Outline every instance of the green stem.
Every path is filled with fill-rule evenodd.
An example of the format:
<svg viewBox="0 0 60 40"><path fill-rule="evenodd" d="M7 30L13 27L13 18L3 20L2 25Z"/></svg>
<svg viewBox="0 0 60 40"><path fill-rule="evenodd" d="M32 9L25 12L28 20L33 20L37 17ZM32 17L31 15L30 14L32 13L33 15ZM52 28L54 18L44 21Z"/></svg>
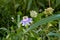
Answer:
<svg viewBox="0 0 60 40"><path fill-rule="evenodd" d="M20 26L20 15L17 15L17 25L19 29Z"/></svg>
<svg viewBox="0 0 60 40"><path fill-rule="evenodd" d="M60 30L60 19L59 21L59 32ZM60 40L60 36L59 39L57 40Z"/></svg>
<svg viewBox="0 0 60 40"><path fill-rule="evenodd" d="M49 4L49 8L51 6L50 1L51 0L48 0Z"/></svg>
<svg viewBox="0 0 60 40"><path fill-rule="evenodd" d="M59 32L60 30L60 19L59 21Z"/></svg>
<svg viewBox="0 0 60 40"><path fill-rule="evenodd" d="M24 26L27 28L25 29L28 29L28 25Z"/></svg>

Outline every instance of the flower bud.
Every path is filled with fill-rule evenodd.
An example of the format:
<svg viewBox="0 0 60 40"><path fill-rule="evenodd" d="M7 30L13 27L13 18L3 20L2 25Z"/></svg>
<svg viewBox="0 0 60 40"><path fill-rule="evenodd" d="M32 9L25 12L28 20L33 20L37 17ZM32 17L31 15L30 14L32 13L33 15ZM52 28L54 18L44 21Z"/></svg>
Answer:
<svg viewBox="0 0 60 40"><path fill-rule="evenodd" d="M45 9L44 13L48 15L53 13L54 9L50 7L46 9Z"/></svg>
<svg viewBox="0 0 60 40"><path fill-rule="evenodd" d="M32 10L31 12L30 10L30 16L33 17L37 17L37 12Z"/></svg>

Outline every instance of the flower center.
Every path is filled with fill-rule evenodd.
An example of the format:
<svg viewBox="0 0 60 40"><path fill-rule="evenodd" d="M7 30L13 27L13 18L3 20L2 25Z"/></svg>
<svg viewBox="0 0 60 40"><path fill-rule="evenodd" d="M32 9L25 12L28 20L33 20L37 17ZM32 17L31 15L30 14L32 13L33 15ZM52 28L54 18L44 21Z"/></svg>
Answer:
<svg viewBox="0 0 60 40"><path fill-rule="evenodd" d="M27 15L26 17L25 15L23 18L23 21L27 21L28 19Z"/></svg>

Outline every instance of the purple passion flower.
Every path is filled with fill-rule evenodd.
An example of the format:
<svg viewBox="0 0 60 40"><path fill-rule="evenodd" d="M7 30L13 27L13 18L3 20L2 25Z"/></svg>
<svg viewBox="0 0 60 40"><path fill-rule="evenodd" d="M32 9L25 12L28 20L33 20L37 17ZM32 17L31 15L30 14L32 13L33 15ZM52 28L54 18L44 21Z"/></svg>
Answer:
<svg viewBox="0 0 60 40"><path fill-rule="evenodd" d="M32 18L28 18L28 16L24 16L23 19L24 20L21 20L20 24L22 24L22 26L30 25L31 22L32 24Z"/></svg>

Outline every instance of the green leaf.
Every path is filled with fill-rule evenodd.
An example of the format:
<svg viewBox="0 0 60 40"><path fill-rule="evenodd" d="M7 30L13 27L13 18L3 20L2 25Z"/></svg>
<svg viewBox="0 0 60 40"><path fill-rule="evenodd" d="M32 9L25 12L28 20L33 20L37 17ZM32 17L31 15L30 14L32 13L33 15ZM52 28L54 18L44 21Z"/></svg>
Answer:
<svg viewBox="0 0 60 40"><path fill-rule="evenodd" d="M60 34L59 33L55 33L51 32L46 35L51 36L55 36L60 37Z"/></svg>
<svg viewBox="0 0 60 40"><path fill-rule="evenodd" d="M28 40L37 40L37 39L33 37L29 37Z"/></svg>
<svg viewBox="0 0 60 40"><path fill-rule="evenodd" d="M29 27L26 31L27 32L38 27L40 25L41 25L45 24L54 20L56 20L60 19L60 14L56 14L58 15L55 15L45 18L41 20L40 20L34 24Z"/></svg>
<svg viewBox="0 0 60 40"><path fill-rule="evenodd" d="M29 0L28 3L27 10L29 10L31 6L32 2L32 0Z"/></svg>
<svg viewBox="0 0 60 40"><path fill-rule="evenodd" d="M60 4L60 0L56 0L56 3L55 8Z"/></svg>
<svg viewBox="0 0 60 40"><path fill-rule="evenodd" d="M0 30L8 30L5 28L0 28Z"/></svg>
<svg viewBox="0 0 60 40"><path fill-rule="evenodd" d="M44 8L45 8L45 6L44 2L46 2L46 0L37 0L38 5Z"/></svg>
<svg viewBox="0 0 60 40"><path fill-rule="evenodd" d="M31 37L35 37L36 38L40 36L36 33L37 32L32 31L31 30L30 35Z"/></svg>

